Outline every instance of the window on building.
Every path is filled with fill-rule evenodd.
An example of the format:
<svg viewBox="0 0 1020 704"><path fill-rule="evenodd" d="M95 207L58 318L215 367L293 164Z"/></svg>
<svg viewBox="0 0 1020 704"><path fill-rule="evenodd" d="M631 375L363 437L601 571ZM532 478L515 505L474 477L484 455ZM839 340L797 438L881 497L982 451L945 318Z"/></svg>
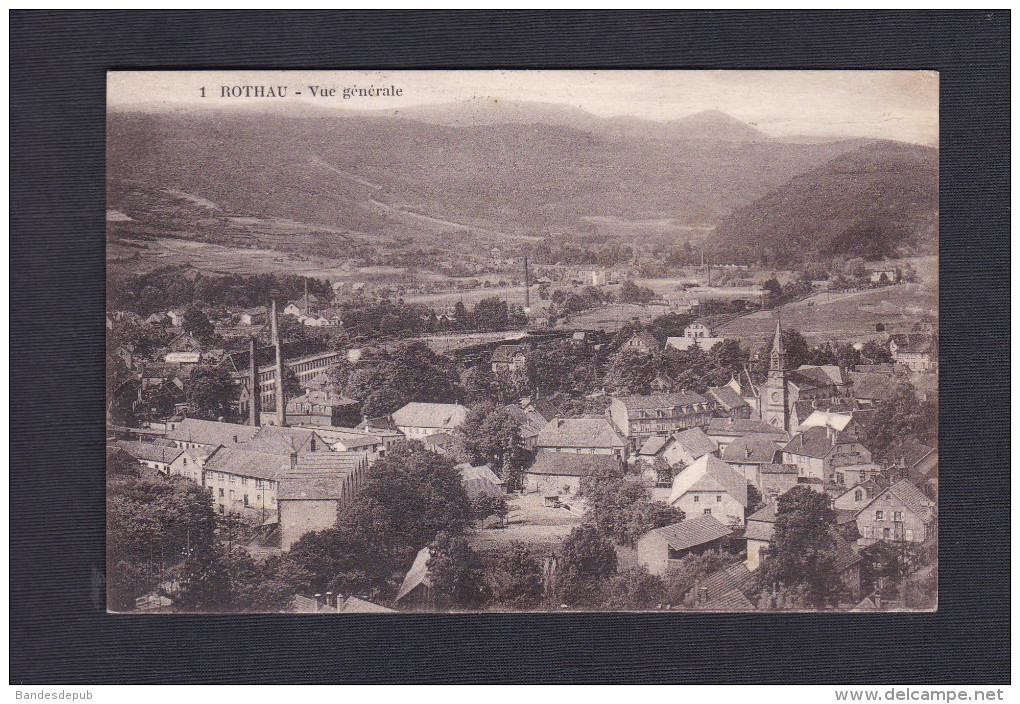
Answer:
<svg viewBox="0 0 1020 704"><path fill-rule="evenodd" d="M856 501L861 501L863 498L863 492L859 489L855 490L854 499Z"/></svg>
<svg viewBox="0 0 1020 704"><path fill-rule="evenodd" d="M695 503L699 503L700 501L700 497L696 495L693 498L693 502Z"/></svg>
<svg viewBox="0 0 1020 704"><path fill-rule="evenodd" d="M903 521L902 512L898 511L895 511L894 514L893 520L899 522Z"/></svg>
<svg viewBox="0 0 1020 704"><path fill-rule="evenodd" d="M218 496L221 498L225 497L224 496L224 489L221 487L220 486Z"/></svg>
<svg viewBox="0 0 1020 704"><path fill-rule="evenodd" d="M313 436L310 441L310 450L314 452L317 448L316 447L316 440Z"/></svg>
<svg viewBox="0 0 1020 704"><path fill-rule="evenodd" d="M890 538L891 532L890 528L884 528L883 531L883 538L887 538L886 539Z"/></svg>
<svg viewBox="0 0 1020 704"><path fill-rule="evenodd" d="M249 496L248 494L244 494L243 500L245 508L249 506Z"/></svg>
<svg viewBox="0 0 1020 704"><path fill-rule="evenodd" d="M247 477L242 477L240 481L242 486L247 486L247 481L248 481Z"/></svg>
<svg viewBox="0 0 1020 704"><path fill-rule="evenodd" d="M223 504L219 504L219 507L218 505L220 515L224 515L225 511L224 505Z"/></svg>
<svg viewBox="0 0 1020 704"><path fill-rule="evenodd" d="M722 501L722 496L720 495L716 495L716 502L719 503Z"/></svg>
<svg viewBox="0 0 1020 704"><path fill-rule="evenodd" d="M230 490L229 494L229 498L232 503L235 499L235 494L234 490Z"/></svg>
<svg viewBox="0 0 1020 704"><path fill-rule="evenodd" d="M710 515L712 514L712 510L710 508L706 508L703 512L703 515Z"/></svg>
<svg viewBox="0 0 1020 704"><path fill-rule="evenodd" d="M883 511L879 510L878 509L875 513L875 519L878 520L883 520L884 516Z"/></svg>

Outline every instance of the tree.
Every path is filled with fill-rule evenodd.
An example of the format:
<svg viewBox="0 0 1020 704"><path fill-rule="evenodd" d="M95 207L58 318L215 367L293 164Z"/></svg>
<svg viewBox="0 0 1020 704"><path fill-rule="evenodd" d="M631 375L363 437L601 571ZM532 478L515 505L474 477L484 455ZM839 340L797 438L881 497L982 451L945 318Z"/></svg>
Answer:
<svg viewBox="0 0 1020 704"><path fill-rule="evenodd" d="M191 412L195 417L210 420L230 419L234 413L237 390L227 371L220 367L201 365L194 369L186 385L186 395Z"/></svg>
<svg viewBox="0 0 1020 704"><path fill-rule="evenodd" d="M764 590L782 590L794 603L803 601L803 605L818 608L837 604L845 589L837 569L839 539L835 530L835 513L830 505L828 497L805 486L797 486L778 497L775 529L770 551L759 572L761 585Z"/></svg>
<svg viewBox="0 0 1020 704"><path fill-rule="evenodd" d="M490 573L490 588L495 604L512 608L530 608L542 599L543 592L543 573L541 561L531 550L527 544L519 541L513 541L500 552Z"/></svg>
<svg viewBox="0 0 1020 704"><path fill-rule="evenodd" d="M761 286L766 293L770 302L776 302L781 299L783 291L782 286L774 276L764 282Z"/></svg>
<svg viewBox="0 0 1020 704"><path fill-rule="evenodd" d="M355 498L340 510L335 528L306 534L293 546L289 555L295 565L311 574L310 587L318 591L344 591L349 593L370 590L379 593L410 564L418 550L431 543L441 531L453 536L462 533L472 520L471 505L452 460L427 450L417 441L398 444L374 464L372 473Z"/></svg>
<svg viewBox="0 0 1020 704"><path fill-rule="evenodd" d="M621 571L611 577L603 589L605 607L616 610L642 610L653 609L664 601L665 587L662 579L648 572L647 568L640 566Z"/></svg>
<svg viewBox="0 0 1020 704"><path fill-rule="evenodd" d="M557 589L560 600L570 605L593 606L597 604L601 590L601 585L605 580L616 572L617 558L614 547L594 526L583 525L573 529L561 545L560 552L560 567L558 575Z"/></svg>
<svg viewBox="0 0 1020 704"><path fill-rule="evenodd" d="M906 442L915 439L923 443L935 440L937 436L937 405L931 402L921 403L918 399L913 387L907 380L900 380L896 385L892 397L888 402L881 404L869 420L864 430L864 442L871 451L875 459L881 461L890 461L895 459L898 448Z"/></svg>
<svg viewBox="0 0 1020 704"><path fill-rule="evenodd" d="M677 606L685 604L692 605L693 601L692 588L704 577L738 561L737 557L729 553L718 551L707 551L699 555L689 554L671 564L662 577L664 594L663 598L666 603L672 606Z"/></svg>
<svg viewBox="0 0 1020 704"><path fill-rule="evenodd" d="M209 495L191 482L177 476L169 479L143 477L135 470L130 473L124 461L111 458L112 471L108 473L107 490L107 582L110 607L117 610L132 610L136 598L156 589L173 574L174 569L191 555L204 555L212 552L215 541L215 519Z"/></svg>
<svg viewBox="0 0 1020 704"><path fill-rule="evenodd" d="M485 602L488 594L483 563L478 555L470 546L465 538L440 532L429 546L430 556L427 566L428 574L438 601L445 605L466 607L477 606Z"/></svg>
<svg viewBox="0 0 1020 704"><path fill-rule="evenodd" d="M744 515L750 516L765 506L765 502L761 493L754 484L748 483L747 486L747 508Z"/></svg>
<svg viewBox="0 0 1020 704"><path fill-rule="evenodd" d="M215 328L209 319L203 311L197 307L191 306L185 311L182 324L184 332L193 336L200 341L207 342L211 340L215 334Z"/></svg>
<svg viewBox="0 0 1020 704"><path fill-rule="evenodd" d="M649 288L638 286L632 279L627 279L621 286L618 296L618 300L622 303L637 303L641 304L646 303L657 297L656 294Z"/></svg>
<svg viewBox="0 0 1020 704"><path fill-rule="evenodd" d="M436 354L423 343L417 342L404 345L392 351L380 350L371 357L363 358L351 374L344 394L362 402L362 411L366 417L390 414L411 401L442 403L454 403L462 397L463 391L455 364L449 359Z"/></svg>
<svg viewBox="0 0 1020 704"><path fill-rule="evenodd" d="M501 527L505 525L505 522L510 510L509 504L505 495L501 494L494 495L482 493L475 497L472 501L472 515L477 520L483 520L490 517L495 516L499 519Z"/></svg>
<svg viewBox="0 0 1020 704"><path fill-rule="evenodd" d="M509 409L489 403L483 403L472 408L468 413L464 423L455 431L455 435L461 439L469 460L475 466L487 464L506 482L509 488L519 487L522 473L531 455L525 448L523 439L520 432L521 422Z"/></svg>

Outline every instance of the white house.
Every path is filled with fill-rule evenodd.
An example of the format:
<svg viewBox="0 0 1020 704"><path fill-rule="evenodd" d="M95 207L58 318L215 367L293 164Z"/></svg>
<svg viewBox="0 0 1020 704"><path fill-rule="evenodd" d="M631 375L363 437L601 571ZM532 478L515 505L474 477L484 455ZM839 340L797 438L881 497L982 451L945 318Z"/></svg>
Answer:
<svg viewBox="0 0 1020 704"><path fill-rule="evenodd" d="M702 457L679 473L674 479L668 502L669 505L679 508L690 518L702 515L711 515L724 524L742 526L744 522L744 511L747 505L747 483L744 477L729 465L713 455L709 454Z"/></svg>
<svg viewBox="0 0 1020 704"><path fill-rule="evenodd" d="M451 432L463 423L466 419L468 409L460 404L453 404L410 402L393 413L391 417L394 424L409 439L422 439L430 435L440 432Z"/></svg>

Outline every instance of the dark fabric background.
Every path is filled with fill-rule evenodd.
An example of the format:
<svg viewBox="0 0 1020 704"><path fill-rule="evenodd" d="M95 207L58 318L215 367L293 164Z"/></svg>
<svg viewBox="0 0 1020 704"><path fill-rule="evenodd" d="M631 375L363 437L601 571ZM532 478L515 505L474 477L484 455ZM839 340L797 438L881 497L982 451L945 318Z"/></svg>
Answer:
<svg viewBox="0 0 1020 704"><path fill-rule="evenodd" d="M10 481L11 682L15 683L240 682L364 682L1003 683L1009 680L1009 281L1009 12L535 14L120 12L82 13L11 13L11 448ZM939 613L927 615L520 615L321 618L312 616L142 617L105 615L101 579L104 562L104 324L104 71L113 68L462 68L808 68L929 69L941 71L941 396L941 597Z"/></svg>

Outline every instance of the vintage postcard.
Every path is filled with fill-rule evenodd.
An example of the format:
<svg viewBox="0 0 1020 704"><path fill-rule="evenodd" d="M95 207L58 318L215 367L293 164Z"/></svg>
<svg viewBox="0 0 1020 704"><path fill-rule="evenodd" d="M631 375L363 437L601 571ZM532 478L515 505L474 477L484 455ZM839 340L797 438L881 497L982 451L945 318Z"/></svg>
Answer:
<svg viewBox="0 0 1020 704"><path fill-rule="evenodd" d="M308 612L655 611L674 619L696 612L933 610L937 607L939 74L919 71L652 71L168 72L108 73L107 170L107 605L109 612Z"/></svg>

